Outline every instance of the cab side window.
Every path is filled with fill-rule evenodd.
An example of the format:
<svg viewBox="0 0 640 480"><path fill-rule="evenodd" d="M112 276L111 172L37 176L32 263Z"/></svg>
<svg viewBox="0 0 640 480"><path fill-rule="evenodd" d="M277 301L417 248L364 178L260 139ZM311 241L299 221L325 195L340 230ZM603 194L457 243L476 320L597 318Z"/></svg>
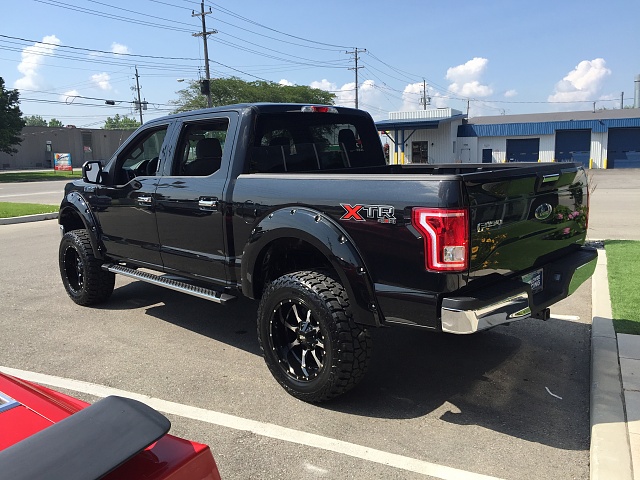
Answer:
<svg viewBox="0 0 640 480"><path fill-rule="evenodd" d="M220 169L226 139L229 125L229 120L225 118L196 123L186 124L182 131L172 170L172 176L207 176L211 175Z"/></svg>
<svg viewBox="0 0 640 480"><path fill-rule="evenodd" d="M116 177L117 183L122 184L126 183L139 176L151 176L156 174L161 149L167 133L167 126L145 132L133 142L131 146L119 157L116 172Z"/></svg>

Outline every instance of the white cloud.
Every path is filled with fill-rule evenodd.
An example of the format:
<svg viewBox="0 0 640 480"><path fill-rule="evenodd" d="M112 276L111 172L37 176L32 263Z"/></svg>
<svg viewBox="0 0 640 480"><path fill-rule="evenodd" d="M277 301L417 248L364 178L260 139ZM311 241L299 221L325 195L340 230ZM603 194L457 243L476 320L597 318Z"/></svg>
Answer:
<svg viewBox="0 0 640 480"><path fill-rule="evenodd" d="M103 72L103 73L96 74L92 75L91 80L96 86L102 90L106 90L107 91L112 89L110 82L110 78L109 74Z"/></svg>
<svg viewBox="0 0 640 480"><path fill-rule="evenodd" d="M548 101L553 102L574 102L592 100L596 98L603 85L605 78L611 74L611 70L607 68L605 60L601 58L597 58L593 60L583 60L559 82L555 86L554 93L548 97Z"/></svg>
<svg viewBox="0 0 640 480"><path fill-rule="evenodd" d="M468 82L461 84L455 82L449 85L448 89L453 92L464 97L486 97L492 95L493 91L489 86L481 84L479 81L475 80L474 81Z"/></svg>
<svg viewBox="0 0 640 480"><path fill-rule="evenodd" d="M296 85L294 83L289 81L285 79L281 79L278 83L279 85L286 86L292 86Z"/></svg>
<svg viewBox="0 0 640 480"><path fill-rule="evenodd" d="M421 97L423 93L423 83L418 83L408 84L404 89L402 95L403 104L400 110L403 111L410 111L417 110L422 108L419 102Z"/></svg>
<svg viewBox="0 0 640 480"><path fill-rule="evenodd" d="M487 67L488 59L480 57L475 57L464 64L454 67L450 67L447 71L446 78L455 83L464 83L478 79L483 74Z"/></svg>
<svg viewBox="0 0 640 480"><path fill-rule="evenodd" d="M335 104L342 106L353 106L355 101L355 82L351 82L343 85L342 87L338 87L338 85L326 79L322 79L321 81L315 81L310 84L310 87L328 91L336 95Z"/></svg>
<svg viewBox="0 0 640 480"><path fill-rule="evenodd" d="M452 67L447 70L446 78L452 82L447 89L454 93L466 97L486 97L493 94L493 90L490 86L482 84L480 81L482 74L486 71L488 63L488 59L479 57L475 57L464 64L454 67Z"/></svg>
<svg viewBox="0 0 640 480"><path fill-rule="evenodd" d="M43 38L42 42L38 42L31 46L24 48L21 56L23 61L17 66L18 70L23 76L14 82L14 88L23 89L36 89L40 88L41 82L39 71L43 64L45 57L53 55L61 42L54 34Z"/></svg>
<svg viewBox="0 0 640 480"><path fill-rule="evenodd" d="M340 86L326 79L312 82L309 86L313 88L321 89L335 94L336 96L334 103L339 106L351 107L355 107L355 82L350 82ZM373 110L372 115L375 111L384 110L380 106L381 98L382 94L376 86L374 80L366 80L360 84L358 91L359 108L366 110Z"/></svg>
<svg viewBox="0 0 640 480"><path fill-rule="evenodd" d="M518 95L518 92L514 89L510 89L504 93L504 97L509 98L510 98L514 97Z"/></svg>
<svg viewBox="0 0 640 480"><path fill-rule="evenodd" d="M111 52L117 54L130 54L131 52L129 48L125 45L117 43L118 42L113 42L111 46Z"/></svg>

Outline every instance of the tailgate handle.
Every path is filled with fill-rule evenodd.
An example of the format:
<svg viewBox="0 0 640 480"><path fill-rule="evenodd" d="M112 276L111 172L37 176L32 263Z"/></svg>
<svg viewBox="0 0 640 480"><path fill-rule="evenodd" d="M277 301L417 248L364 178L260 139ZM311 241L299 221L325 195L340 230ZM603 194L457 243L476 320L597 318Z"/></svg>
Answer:
<svg viewBox="0 0 640 480"><path fill-rule="evenodd" d="M544 175L543 178L542 182L543 184L556 181L560 178L560 174L552 174L548 175Z"/></svg>

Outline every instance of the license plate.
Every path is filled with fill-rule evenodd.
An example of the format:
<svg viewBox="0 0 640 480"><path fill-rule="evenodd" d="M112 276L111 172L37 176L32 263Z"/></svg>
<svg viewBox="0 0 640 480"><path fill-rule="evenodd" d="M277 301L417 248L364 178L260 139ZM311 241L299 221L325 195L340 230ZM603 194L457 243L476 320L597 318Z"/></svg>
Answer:
<svg viewBox="0 0 640 480"><path fill-rule="evenodd" d="M539 292L543 290L543 269L539 269L522 276L522 281L529 284L534 294Z"/></svg>

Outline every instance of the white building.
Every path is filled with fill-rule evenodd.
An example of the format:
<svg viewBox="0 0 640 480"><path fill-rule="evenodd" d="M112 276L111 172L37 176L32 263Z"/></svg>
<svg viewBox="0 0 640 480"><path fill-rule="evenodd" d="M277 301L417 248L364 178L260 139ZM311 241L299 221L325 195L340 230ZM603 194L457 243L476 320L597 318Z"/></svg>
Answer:
<svg viewBox="0 0 640 480"><path fill-rule="evenodd" d="M378 129L383 132L382 143L389 143L390 163L498 163L510 161L575 161L594 168L640 168L640 109L632 109L551 113L468 118L461 112L450 109L441 109L406 112L391 112L389 120L377 122Z"/></svg>

